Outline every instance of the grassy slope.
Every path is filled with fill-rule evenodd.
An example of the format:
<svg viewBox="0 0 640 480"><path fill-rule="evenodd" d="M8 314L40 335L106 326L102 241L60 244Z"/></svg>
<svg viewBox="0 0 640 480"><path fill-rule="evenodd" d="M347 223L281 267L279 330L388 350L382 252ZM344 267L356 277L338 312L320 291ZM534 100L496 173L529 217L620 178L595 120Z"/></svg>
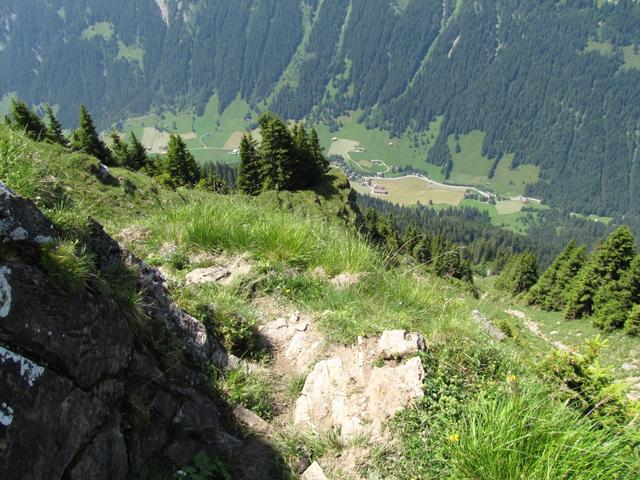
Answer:
<svg viewBox="0 0 640 480"><path fill-rule="evenodd" d="M16 190L43 203L52 191L63 192L74 203L63 208L86 216L86 205L93 205L93 213L114 232L131 225L145 234L129 240L129 247L143 258L174 273L173 294L182 306L205 322L208 305L217 304L215 321L230 348L251 345L251 329L244 326L256 317L251 301L254 295L267 295L291 303L313 315L329 339L351 344L360 335L376 334L385 329L402 328L419 331L427 338L428 350L422 355L426 370L424 399L391 422L396 441L382 444L364 468L379 478L581 478L633 478L633 456L626 450L624 437L611 436L607 430L596 429L565 405L552 399L532 368L526 351L515 340L496 345L470 319L475 302L461 287L426 275L413 265L389 265L389 259L340 224L297 212L277 210L269 200L194 192L165 191L143 176L115 170L112 175L123 178L120 184L104 185L95 179L93 159L68 153L56 147L32 143L0 126L0 178ZM222 251L230 254L247 252L257 268L250 281L226 287L185 288L181 282L194 255ZM330 275L345 272L363 275L359 283L340 290L314 272L319 266ZM128 194L122 186L126 178L133 186ZM299 204L312 205L303 193ZM290 197L285 202L299 202Z"/></svg>

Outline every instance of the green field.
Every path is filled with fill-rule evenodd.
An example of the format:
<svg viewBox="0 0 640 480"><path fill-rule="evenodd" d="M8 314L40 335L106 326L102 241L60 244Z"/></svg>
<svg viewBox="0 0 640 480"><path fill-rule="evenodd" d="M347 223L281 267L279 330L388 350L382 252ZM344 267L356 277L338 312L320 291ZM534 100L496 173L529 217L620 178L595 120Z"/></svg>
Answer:
<svg viewBox="0 0 640 480"><path fill-rule="evenodd" d="M97 36L104 38L106 40L110 40L114 33L114 27L112 23L108 22L98 22L86 28L82 33L82 38L89 40Z"/></svg>
<svg viewBox="0 0 640 480"><path fill-rule="evenodd" d="M487 203L468 199L461 201L460 207L472 207L487 212L490 216L492 225L502 227L517 233L525 233L527 227L522 221L530 212L520 211L524 205L520 202L506 201L499 202L495 206ZM545 205L533 203L528 203L526 207L538 210L545 210L550 208ZM515 203L519 204L518 211L513 211L516 207Z"/></svg>
<svg viewBox="0 0 640 480"><path fill-rule="evenodd" d="M377 129L368 129L365 125L355 121L362 112L354 112L347 116L340 117L338 121L343 126L337 131L332 133L326 125L315 125L323 147L328 149L331 144L332 137L355 140L367 150L362 154L349 154L355 160L366 160L379 159L384 161L387 165L402 167L411 166L427 171L435 180L442 180L442 175L439 167L426 163L427 154L440 132L442 117L438 118L431 123L428 131L420 133L406 134L399 138L392 138L388 132Z"/></svg>
<svg viewBox="0 0 640 480"><path fill-rule="evenodd" d="M141 139L145 127L152 127L161 132L167 132L183 134L195 133L196 137L185 140L185 142L197 160L202 163L209 161L236 163L238 158L229 154L231 148L224 148L229 139L246 130L255 117L247 103L240 100L235 100L219 115L218 110L218 99L215 95L209 101L202 116L198 116L193 112L184 112L176 113L168 112L129 119L123 126L123 131L132 131Z"/></svg>
<svg viewBox="0 0 640 480"><path fill-rule="evenodd" d="M633 44L629 46L623 47L624 60L625 62L621 69L640 69L640 53L636 52L636 48Z"/></svg>
<svg viewBox="0 0 640 480"><path fill-rule="evenodd" d="M121 59L133 61L138 63L142 70L144 63L144 50L141 45L136 44L128 46L118 39L118 50L117 59Z"/></svg>
<svg viewBox="0 0 640 480"><path fill-rule="evenodd" d="M596 52L604 56L612 56L614 53L614 45L609 42L603 42L593 41L589 40L585 49L586 52Z"/></svg>
<svg viewBox="0 0 640 480"><path fill-rule="evenodd" d="M477 130L464 135L460 135L457 141L455 135L449 135L448 144L453 162L453 168L449 181L454 184L477 186L483 188L489 188L499 195L504 196L518 196L524 194L526 185L537 182L539 178L539 167L531 165L521 165L512 170L511 166L514 156L513 154L507 154L502 157L495 171L493 178L489 179L489 174L494 161L482 155L482 146L486 133Z"/></svg>

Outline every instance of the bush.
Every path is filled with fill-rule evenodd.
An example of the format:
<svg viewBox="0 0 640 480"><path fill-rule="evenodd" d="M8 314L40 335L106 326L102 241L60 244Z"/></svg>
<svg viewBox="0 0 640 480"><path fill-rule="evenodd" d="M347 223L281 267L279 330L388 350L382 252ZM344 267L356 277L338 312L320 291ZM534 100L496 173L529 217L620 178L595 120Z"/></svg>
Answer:
<svg viewBox="0 0 640 480"><path fill-rule="evenodd" d="M640 336L640 305L634 305L630 312L624 325L625 332L629 335L634 336Z"/></svg>

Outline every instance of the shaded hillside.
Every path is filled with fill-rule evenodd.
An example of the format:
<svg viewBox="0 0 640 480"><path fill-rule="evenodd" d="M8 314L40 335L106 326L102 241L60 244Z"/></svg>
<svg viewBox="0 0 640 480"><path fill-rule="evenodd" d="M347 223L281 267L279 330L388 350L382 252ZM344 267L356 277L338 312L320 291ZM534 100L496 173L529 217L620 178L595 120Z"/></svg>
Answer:
<svg viewBox="0 0 640 480"><path fill-rule="evenodd" d="M481 151L497 164L504 155L514 153L513 165L530 164L541 166L541 180L528 191L576 213L638 214L639 171L640 65L640 3L630 0L614 2L540 2L447 0L443 2L336 0L244 0L240 2L151 0L97 2L60 0L28 2L6 0L0 9L4 33L0 44L0 94L16 91L35 105L45 101L59 105L63 123L72 124L79 102L86 102L103 126L130 115L146 113L151 109L195 107L200 113L213 93L218 95L221 110L239 95L253 106L266 104L286 117L328 120L349 110L363 109L367 123L397 132L424 130L436 117L444 120L439 136L429 154L429 161L452 171L449 136L478 130L486 133Z"/></svg>

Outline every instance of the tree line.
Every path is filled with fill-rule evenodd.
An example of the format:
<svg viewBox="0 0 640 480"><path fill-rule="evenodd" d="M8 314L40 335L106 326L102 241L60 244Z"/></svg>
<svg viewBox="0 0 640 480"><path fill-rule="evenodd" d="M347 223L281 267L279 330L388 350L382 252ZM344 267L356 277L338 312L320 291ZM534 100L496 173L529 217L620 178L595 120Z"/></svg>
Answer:
<svg viewBox="0 0 640 480"><path fill-rule="evenodd" d="M584 246L571 241L538 279L538 260L530 252L514 257L496 283L496 287L517 294L523 294L527 302L544 310L561 312L568 321L590 316L595 327L608 331L623 329L630 335L640 335L640 257L636 250L634 236L628 227L623 225L611 233L606 240L598 245L589 253Z"/></svg>
<svg viewBox="0 0 640 480"><path fill-rule="evenodd" d="M228 191L228 186L218 175L215 167L202 168L197 163L180 136L170 134L166 156L150 156L143 145L134 133L130 132L127 139L123 139L120 134L114 131L110 135L111 144L109 147L98 133L90 113L83 104L80 107L78 126L67 139L62 127L50 106L45 106L46 122L22 100L11 99L11 114L5 117L5 122L9 127L21 130L32 140L53 143L77 152L81 152L95 157L108 167L122 167L134 171L144 172L154 178L160 183L172 188L183 187L196 187L218 192Z"/></svg>

